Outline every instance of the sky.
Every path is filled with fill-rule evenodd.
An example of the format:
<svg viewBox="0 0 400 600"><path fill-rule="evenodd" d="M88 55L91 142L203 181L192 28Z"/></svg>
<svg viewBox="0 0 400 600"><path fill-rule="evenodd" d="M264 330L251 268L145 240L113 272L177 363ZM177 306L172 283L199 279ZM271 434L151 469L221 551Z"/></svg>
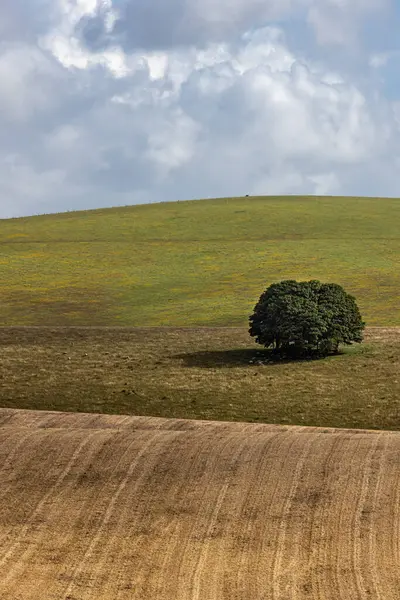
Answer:
<svg viewBox="0 0 400 600"><path fill-rule="evenodd" d="M400 196L400 1L394 0L0 0L0 218L187 199L228 196L290 194Z"/></svg>

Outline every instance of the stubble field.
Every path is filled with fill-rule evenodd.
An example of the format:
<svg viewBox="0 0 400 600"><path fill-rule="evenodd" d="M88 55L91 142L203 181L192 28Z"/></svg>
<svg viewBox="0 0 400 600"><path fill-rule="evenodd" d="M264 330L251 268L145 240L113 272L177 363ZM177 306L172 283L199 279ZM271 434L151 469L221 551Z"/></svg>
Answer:
<svg viewBox="0 0 400 600"><path fill-rule="evenodd" d="M164 419L0 409L0 597L5 600L267 600L315 599L332 600L397 600L400 587L399 557L400 547L400 433Z"/></svg>

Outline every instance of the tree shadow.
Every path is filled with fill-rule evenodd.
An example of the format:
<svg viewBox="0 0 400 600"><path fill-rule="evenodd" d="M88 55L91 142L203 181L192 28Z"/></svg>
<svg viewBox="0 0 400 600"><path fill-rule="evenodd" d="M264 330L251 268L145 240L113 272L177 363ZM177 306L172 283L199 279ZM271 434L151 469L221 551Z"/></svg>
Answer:
<svg viewBox="0 0 400 600"><path fill-rule="evenodd" d="M316 357L298 358L284 357L278 356L268 349L261 350L253 349L230 349L215 351L216 350L192 352L174 355L171 358L181 359L186 367L209 368L230 368L248 366L271 366L279 364L298 363L317 359Z"/></svg>

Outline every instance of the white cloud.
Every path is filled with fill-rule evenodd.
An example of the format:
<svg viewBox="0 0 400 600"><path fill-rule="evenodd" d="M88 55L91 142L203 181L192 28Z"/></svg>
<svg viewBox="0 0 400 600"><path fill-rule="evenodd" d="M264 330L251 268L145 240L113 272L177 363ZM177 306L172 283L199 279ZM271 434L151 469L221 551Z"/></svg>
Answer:
<svg viewBox="0 0 400 600"><path fill-rule="evenodd" d="M211 42L231 40L244 31L253 28L262 27L295 15L303 17L311 27L321 45L330 44L353 45L357 36L359 28L364 19L374 15L386 14L389 6L394 0L171 0L167 3L163 0L147 0L145 5L137 0L128 0L118 4L120 10L115 15L110 6L88 10L79 29L81 37L90 48L105 47L116 42L122 44L126 51L139 50L145 51L195 46L204 46Z"/></svg>
<svg viewBox="0 0 400 600"><path fill-rule="evenodd" d="M115 77L123 77L129 74L130 70L127 64L125 55L119 47L107 49L101 52L95 53L84 50L78 40L73 37L59 35L46 38L40 41L40 45L43 49L51 52L60 62L66 68L74 67L80 69L86 69L98 65L104 66L109 69Z"/></svg>
<svg viewBox="0 0 400 600"><path fill-rule="evenodd" d="M68 68L73 67L80 69L86 69L93 66L99 65L107 67L115 77L122 77L127 75L130 71L125 59L125 55L119 46L110 47L100 52L92 52L85 49L75 33L75 29L82 19L96 16L100 11L107 31L111 30L119 14L113 8L111 0L59 0L60 19L58 27L39 39L39 44L41 48L50 52L59 60L62 65Z"/></svg>
<svg viewBox="0 0 400 600"><path fill-rule="evenodd" d="M390 53L377 53L379 54L374 54L370 57L369 61L369 65L374 68L378 68L386 65L390 57Z"/></svg>
<svg viewBox="0 0 400 600"><path fill-rule="evenodd" d="M110 2L60 0L53 5L53 18L46 32L40 25L35 42L10 40L0 48L0 126L4 134L0 142L0 217L27 212L51 211L208 196L273 193L360 194L382 189L396 194L400 120L397 105L385 99L376 83L365 83L369 68L379 68L386 51L369 51L360 77L335 61L332 69L327 53L314 58L305 50L289 46L283 26L261 26L256 19L301 10L304 20L311 15L334 15L330 42L321 28L321 21L314 23L322 45L334 42L335 19L346 14L352 27L358 28L358 19L376 9L374 2L323 0L293 0L285 3L235 0L228 15L225 1L200 3L189 0L184 4L187 13L201 20L199 45L154 47L140 50L110 34L119 17ZM83 19L100 17L105 26L102 36L110 36L110 44L85 46L77 28ZM217 40L216 32L225 12L228 20L225 39ZM242 27L253 20L253 26L245 31Z"/></svg>
<svg viewBox="0 0 400 600"><path fill-rule="evenodd" d="M58 74L57 66L49 57L44 55L39 49L25 44L8 44L0 55L0 108L3 118L23 122L39 112L50 110L54 105L54 100L51 87L57 82Z"/></svg>
<svg viewBox="0 0 400 600"><path fill-rule="evenodd" d="M400 55L400 50L393 50L389 51L376 53L373 53L369 58L369 66L377 70L381 69L380 68L388 66L393 60L395 61L399 59Z"/></svg>
<svg viewBox="0 0 400 600"><path fill-rule="evenodd" d="M386 14L390 4L390 0L315 0L310 3L307 18L308 22L314 30L318 43L322 45L343 45L354 47L358 41L358 31L364 20L365 19L375 13Z"/></svg>
<svg viewBox="0 0 400 600"><path fill-rule="evenodd" d="M36 212L40 213L43 206L47 204L50 198L55 198L66 182L66 172L61 168L38 171L22 156L14 155L3 155L0 167L0 196L5 204L1 204L0 217L19 216Z"/></svg>
<svg viewBox="0 0 400 600"><path fill-rule="evenodd" d="M170 114L168 119L163 119L159 121L147 138L148 147L144 154L145 157L158 166L163 177L167 176L171 170L180 167L195 157L196 137L202 127L192 119L184 114L182 110L176 110Z"/></svg>
<svg viewBox="0 0 400 600"><path fill-rule="evenodd" d="M112 4L112 0L59 0L58 7L59 5L60 11L64 17L62 24L66 27L76 25L84 16L95 16L100 9L103 14L107 15L111 12L113 15Z"/></svg>
<svg viewBox="0 0 400 600"><path fill-rule="evenodd" d="M317 195L334 195L340 188L340 184L338 178L335 173L329 172L331 173L322 173L315 175L310 175L309 179L314 185L314 193Z"/></svg>

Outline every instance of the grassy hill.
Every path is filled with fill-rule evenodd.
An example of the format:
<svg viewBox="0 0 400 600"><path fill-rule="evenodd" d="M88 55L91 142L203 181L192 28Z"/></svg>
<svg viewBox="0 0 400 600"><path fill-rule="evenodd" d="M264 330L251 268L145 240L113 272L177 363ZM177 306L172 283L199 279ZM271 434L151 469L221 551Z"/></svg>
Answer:
<svg viewBox="0 0 400 600"><path fill-rule="evenodd" d="M244 326L260 294L270 283L287 278L303 280L312 278L339 283L355 296L367 325L400 326L400 200L380 198L308 197L272 197L231 198L135 206L0 220L0 273L1 289L0 322L5 325L25 325L222 326Z"/></svg>

